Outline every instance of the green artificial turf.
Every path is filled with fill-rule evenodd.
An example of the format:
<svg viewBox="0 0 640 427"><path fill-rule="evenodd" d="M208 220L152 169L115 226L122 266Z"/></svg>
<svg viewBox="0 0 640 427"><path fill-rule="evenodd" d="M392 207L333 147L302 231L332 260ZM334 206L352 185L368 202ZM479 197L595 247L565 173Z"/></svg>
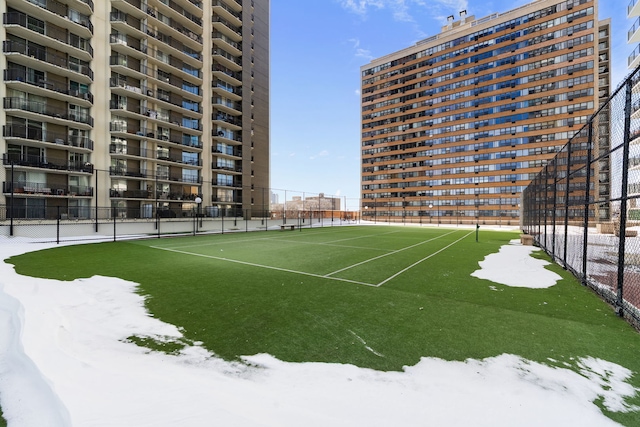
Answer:
<svg viewBox="0 0 640 427"><path fill-rule="evenodd" d="M619 364L633 371L632 385L640 388L640 335L624 321L615 316L611 308L557 265L547 267L564 278L549 289L512 288L470 276L484 258L517 237L518 233L480 230L478 243L472 230L434 228L368 226L314 229L299 231L200 236L67 246L9 258L19 274L67 280L98 275L118 277L140 283L139 292L148 297L146 307L155 317L184 329L185 342L156 345L150 337L131 337L132 342L172 353L187 342L200 341L211 351L228 360L237 360L239 356L266 352L284 361L347 363L379 370L401 370L403 366L416 364L423 357L436 357L448 360L479 359L508 353L546 364L576 369L577 358L591 356ZM624 425L639 425L640 419L637 413L607 414ZM628 403L640 405L640 398Z"/></svg>

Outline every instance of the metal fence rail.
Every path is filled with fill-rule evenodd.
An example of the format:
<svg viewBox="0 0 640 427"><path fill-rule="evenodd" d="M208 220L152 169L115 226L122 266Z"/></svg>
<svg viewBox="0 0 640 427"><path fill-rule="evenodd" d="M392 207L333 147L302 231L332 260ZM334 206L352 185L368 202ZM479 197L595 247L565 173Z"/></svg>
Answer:
<svg viewBox="0 0 640 427"><path fill-rule="evenodd" d="M640 191L640 69L635 69L599 109L532 181L522 194L522 226L524 232L533 235L534 241L554 259L615 307L617 313L640 328L640 207L638 201Z"/></svg>

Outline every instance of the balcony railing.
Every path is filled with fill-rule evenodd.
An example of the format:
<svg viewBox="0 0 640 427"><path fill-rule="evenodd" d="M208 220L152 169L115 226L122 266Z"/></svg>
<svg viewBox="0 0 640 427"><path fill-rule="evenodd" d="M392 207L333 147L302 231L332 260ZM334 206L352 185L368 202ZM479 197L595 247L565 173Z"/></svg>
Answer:
<svg viewBox="0 0 640 427"><path fill-rule="evenodd" d="M138 63L137 66L129 65L128 57L120 54L114 54L110 56L110 65L115 66L122 66L149 77L155 78L171 85L178 90L197 96L202 96L202 89L198 86L194 86L190 88L185 87L185 84L192 85L194 84L174 76L161 70L156 70ZM171 93L164 95L157 95L157 98L166 102L171 102Z"/></svg>
<svg viewBox="0 0 640 427"><path fill-rule="evenodd" d="M171 135L169 136L157 134L152 128L135 127L131 127L119 122L112 122L110 125L110 131L113 132L125 133L138 136L144 138L152 138L167 142L169 142L180 145L196 148L202 148L202 143L199 137L194 141L195 136L186 134Z"/></svg>
<svg viewBox="0 0 640 427"><path fill-rule="evenodd" d="M240 72L236 72L229 69L215 62L212 66L212 71L219 71L237 80L242 80L242 76Z"/></svg>
<svg viewBox="0 0 640 427"><path fill-rule="evenodd" d="M179 174L157 173L151 169L134 169L123 167L110 167L109 172L110 176L114 176L155 179L165 181L183 182L195 184L202 184L202 178L198 176L192 176Z"/></svg>
<svg viewBox="0 0 640 427"><path fill-rule="evenodd" d="M78 90L69 89L58 84L57 83L39 79L37 81L33 81L33 77L26 70L20 69L8 69L3 72L4 81L7 82L14 82L12 81L22 82L39 87L54 91L62 94L71 96L79 99L83 99L93 103L94 97L90 92L81 92Z"/></svg>
<svg viewBox="0 0 640 427"><path fill-rule="evenodd" d="M57 196L93 196L93 187L86 186L53 184L33 182L26 182L16 181L12 183L11 181L5 181L3 184L3 194L13 194L39 194Z"/></svg>
<svg viewBox="0 0 640 427"><path fill-rule="evenodd" d="M3 41L3 53L17 53L31 57L55 66L87 76L91 79L93 79L93 71L86 65L70 62L67 57L55 54L44 49L37 48L33 48L23 43L10 40L6 41Z"/></svg>
<svg viewBox="0 0 640 427"><path fill-rule="evenodd" d="M242 120L232 115L219 112L215 113L212 113L212 120L222 121L236 126L242 126Z"/></svg>
<svg viewBox="0 0 640 427"><path fill-rule="evenodd" d="M18 25L24 28L28 29L33 30L29 24L29 16L23 13L19 12L10 12L3 14L3 23L6 25ZM58 38L54 38L56 40L73 47L84 51L88 53L93 57L93 49L91 45L88 41L82 46L78 44L74 44L70 37L69 33L66 40L61 40Z"/></svg>
<svg viewBox="0 0 640 427"><path fill-rule="evenodd" d="M231 8L223 2L219 0L215 0L212 5L215 7L220 7L222 8L238 19L241 20L241 13L238 12Z"/></svg>
<svg viewBox="0 0 640 427"><path fill-rule="evenodd" d="M53 6L60 3L54 2L46 2L46 5L39 2L30 2L41 7L46 10L82 26L88 29L93 34L94 29L89 17L89 16L80 13L70 8L66 7L62 8ZM8 22L4 21L4 24L15 24L18 22ZM93 3L89 3L86 1L80 0L88 4L93 8ZM72 11L76 13L69 14L68 11ZM64 14L60 13L64 10ZM48 6L51 4L52 6Z"/></svg>
<svg viewBox="0 0 640 427"><path fill-rule="evenodd" d="M58 145L69 146L93 150L94 146L94 142L90 139L86 137L77 136L40 129L31 128L23 125L13 124L3 126L3 136L6 138L18 138L27 139L35 141L52 143Z"/></svg>
<svg viewBox="0 0 640 427"><path fill-rule="evenodd" d="M13 154L3 153L3 164L8 166L9 165L40 168L52 170L71 171L76 172L93 173L93 166L91 163L83 162L69 162L59 159L48 159L43 156L31 155Z"/></svg>
<svg viewBox="0 0 640 427"><path fill-rule="evenodd" d="M29 101L23 98L11 97L7 97L3 99L3 106L5 110L12 109L26 111L60 119L64 119L86 124L93 126L93 118L85 114L65 108L59 108L51 107L44 103L37 101Z"/></svg>
<svg viewBox="0 0 640 427"><path fill-rule="evenodd" d="M145 149L134 146L130 146L122 144L109 144L109 150L110 154L119 155L123 155L135 157L139 157L149 159L154 159L192 166L201 166L202 163L201 159L194 159L184 158L180 155L176 156L150 149Z"/></svg>

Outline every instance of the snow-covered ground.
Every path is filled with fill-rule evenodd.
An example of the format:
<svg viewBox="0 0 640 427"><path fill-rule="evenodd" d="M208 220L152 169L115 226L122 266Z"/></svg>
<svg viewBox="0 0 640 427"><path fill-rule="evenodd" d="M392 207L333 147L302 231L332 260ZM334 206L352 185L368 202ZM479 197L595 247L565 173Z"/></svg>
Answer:
<svg viewBox="0 0 640 427"><path fill-rule="evenodd" d="M134 283L104 276L66 282L18 276L10 264L0 263L0 402L10 427L84 426L281 426L539 426L543 425L604 426L616 425L592 403L599 398L613 411L639 410L625 406L623 398L638 392L625 381L633 374L624 367L599 359L587 358L576 361L582 369L582 375L567 369L549 367L508 354L481 360L450 362L434 358L423 358L417 365L406 367L403 372L382 372L340 364L282 362L266 354L245 356L246 364L224 362L197 344L187 347L179 356L150 352L123 340L133 334L180 338L180 329L148 316ZM528 256L535 248L512 243L484 260L475 276L512 286L549 287L558 279L544 267L544 262ZM54 245L13 243L0 245L0 259Z"/></svg>

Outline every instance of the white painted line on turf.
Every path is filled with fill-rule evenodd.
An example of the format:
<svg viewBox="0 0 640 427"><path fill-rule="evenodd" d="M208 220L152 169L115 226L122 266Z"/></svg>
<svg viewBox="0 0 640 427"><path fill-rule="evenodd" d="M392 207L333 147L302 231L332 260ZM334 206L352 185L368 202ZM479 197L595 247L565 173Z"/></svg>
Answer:
<svg viewBox="0 0 640 427"><path fill-rule="evenodd" d="M327 246L343 248L348 248L355 249L364 250L381 251L388 252L391 250L377 248L346 245L340 245L327 243L317 242L294 241L290 240L278 239L278 241L286 242L290 243L303 244L321 246Z"/></svg>
<svg viewBox="0 0 640 427"><path fill-rule="evenodd" d="M351 330L347 330L357 339L358 339L367 350L380 357L385 357L384 355L376 351L369 346L367 345L366 341L354 332Z"/></svg>
<svg viewBox="0 0 640 427"><path fill-rule="evenodd" d="M436 252L431 254L428 256L418 261L398 272L381 282L374 286L378 287L398 276L403 273L414 267L424 261L436 255L457 243L473 233L473 231L468 233L464 236L457 240L444 247Z"/></svg>
<svg viewBox="0 0 640 427"><path fill-rule="evenodd" d="M263 268L297 274L320 278L352 283L356 284L374 287L378 285L346 279L330 277L325 277L321 275L293 270L270 266L225 258L195 253L174 249L152 246L149 247L152 248L162 250L189 255L224 261L246 265L250 266Z"/></svg>
<svg viewBox="0 0 640 427"><path fill-rule="evenodd" d="M331 246L332 243L355 239L372 237L399 232L400 231L394 231L385 233L368 235L345 239L340 239L335 241L323 242L310 242L286 240L291 237L301 237L307 235L304 233L297 233L293 236L271 237L265 237L251 238L223 241L212 241L207 243L186 245L170 246L175 249L184 248L188 248L203 247L215 245L231 244L248 242L267 241L278 241L294 243L299 243L317 245L327 245ZM362 247L350 246L335 245L333 246L349 248L360 249L382 250L384 249ZM332 232L325 232L324 234L339 232L337 230ZM159 249L161 246L157 246ZM170 248L168 245L166 248Z"/></svg>
<svg viewBox="0 0 640 427"><path fill-rule="evenodd" d="M423 241L413 245L400 249L389 252L363 261L341 269L335 271L327 274L323 277L328 277L341 272L361 265L381 258L387 256L391 255L413 248L432 241L448 235L459 230L455 230L428 240Z"/></svg>

